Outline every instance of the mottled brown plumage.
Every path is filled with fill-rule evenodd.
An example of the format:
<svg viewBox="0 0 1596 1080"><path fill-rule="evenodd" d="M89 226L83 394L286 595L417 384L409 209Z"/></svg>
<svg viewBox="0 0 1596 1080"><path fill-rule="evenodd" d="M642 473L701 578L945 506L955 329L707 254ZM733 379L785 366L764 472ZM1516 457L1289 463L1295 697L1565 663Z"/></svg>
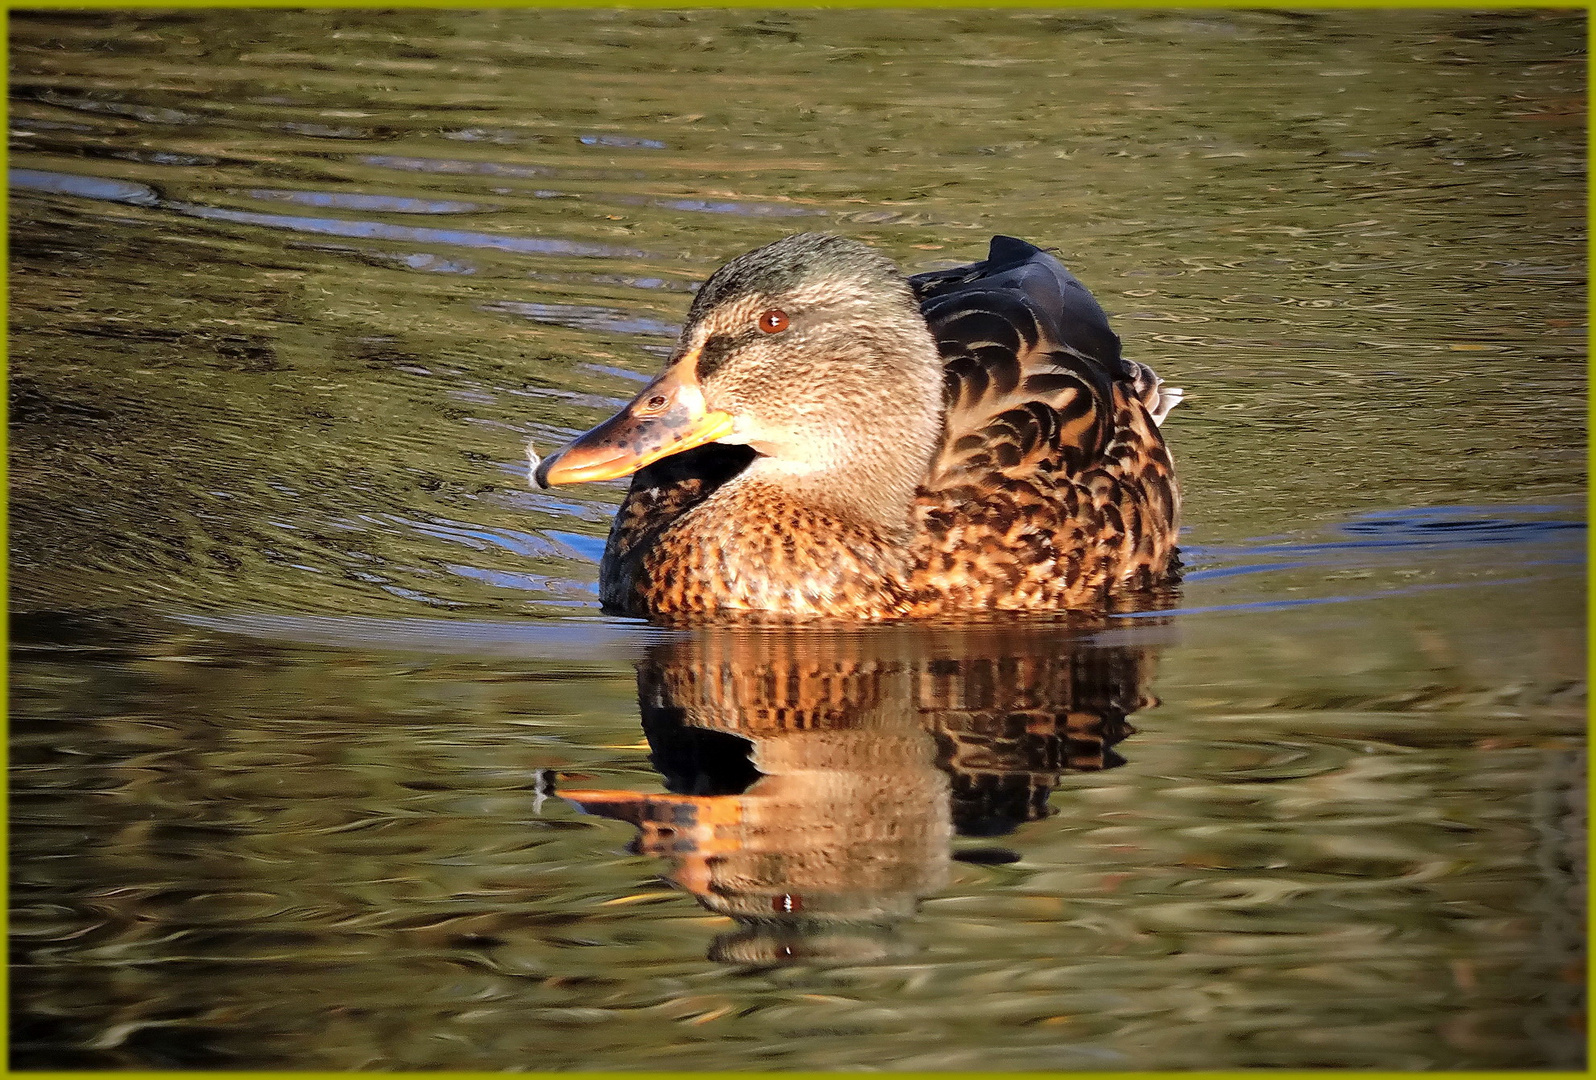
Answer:
<svg viewBox="0 0 1596 1080"><path fill-rule="evenodd" d="M678 349L664 373L628 409L540 466L539 482L565 482L637 473L611 532L600 574L605 608L670 619L741 611L865 620L939 617L984 610L1049 610L1101 607L1117 593L1167 584L1177 573L1178 488L1158 424L1180 397L1143 365L1126 360L1101 308L1057 260L1025 242L996 236L984 262L904 279L892 264L861 244L807 233L741 256L713 275L696 296Z"/></svg>

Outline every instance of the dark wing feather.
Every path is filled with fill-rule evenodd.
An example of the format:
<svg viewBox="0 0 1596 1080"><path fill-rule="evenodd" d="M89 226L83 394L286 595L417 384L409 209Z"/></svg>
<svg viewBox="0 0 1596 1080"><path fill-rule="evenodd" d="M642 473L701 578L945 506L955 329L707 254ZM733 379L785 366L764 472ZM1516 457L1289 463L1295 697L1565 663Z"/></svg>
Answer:
<svg viewBox="0 0 1596 1080"><path fill-rule="evenodd" d="M1124 359L1101 306L1056 259L1024 241L996 236L985 262L910 278L945 363L947 413L943 442L921 494L920 594L927 606L1041 608L1083 604L1119 585L1149 585L1168 580L1173 569L1178 493L1158 422L1179 397L1143 365Z"/></svg>
<svg viewBox="0 0 1596 1080"><path fill-rule="evenodd" d="M1128 364L1121 359L1121 342L1111 329L1105 312L1082 284L1059 261L1033 245L1011 237L994 236L986 260L966 266L910 277L910 283L935 331L939 312L966 306L963 301L972 292L1007 294L1026 305L1054 336L1054 343L1098 360L1113 376L1129 376Z"/></svg>

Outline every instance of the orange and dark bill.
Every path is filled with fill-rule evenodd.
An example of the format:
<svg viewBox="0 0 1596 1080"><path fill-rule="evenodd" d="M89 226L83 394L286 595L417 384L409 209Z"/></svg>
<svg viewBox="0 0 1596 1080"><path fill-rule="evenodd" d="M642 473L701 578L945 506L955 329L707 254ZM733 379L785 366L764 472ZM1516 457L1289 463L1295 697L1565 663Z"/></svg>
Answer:
<svg viewBox="0 0 1596 1080"><path fill-rule="evenodd" d="M612 479L627 476L660 459L730 435L734 422L729 413L707 410L693 372L692 355L668 368L619 413L541 462L533 476L540 486Z"/></svg>

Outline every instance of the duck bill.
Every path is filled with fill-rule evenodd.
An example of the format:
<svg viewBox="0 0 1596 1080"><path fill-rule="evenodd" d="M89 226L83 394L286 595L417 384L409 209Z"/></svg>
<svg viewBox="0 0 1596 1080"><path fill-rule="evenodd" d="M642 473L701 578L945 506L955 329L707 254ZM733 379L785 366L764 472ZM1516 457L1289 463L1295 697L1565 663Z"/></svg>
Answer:
<svg viewBox="0 0 1596 1080"><path fill-rule="evenodd" d="M725 437L733 431L734 418L728 413L706 409L701 390L692 375L691 362L676 364L647 386L625 409L541 462L532 474L539 487L626 477L655 461Z"/></svg>

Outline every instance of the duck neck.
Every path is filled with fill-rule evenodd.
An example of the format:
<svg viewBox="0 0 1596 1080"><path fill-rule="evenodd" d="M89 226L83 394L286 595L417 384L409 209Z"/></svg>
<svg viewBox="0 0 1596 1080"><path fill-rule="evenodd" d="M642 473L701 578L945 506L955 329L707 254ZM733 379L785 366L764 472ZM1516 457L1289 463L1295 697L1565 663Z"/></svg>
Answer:
<svg viewBox="0 0 1596 1080"><path fill-rule="evenodd" d="M930 457L903 453L904 447L890 447L891 456L883 460L843 460L823 469L800 467L773 457L758 457L739 482L768 491L773 490L790 503L869 528L891 543L907 541L915 494Z"/></svg>
<svg viewBox="0 0 1596 1080"><path fill-rule="evenodd" d="M924 357L917 360L914 371L904 371L901 357L888 372L845 364L833 365L834 377L827 389L828 413L804 417L781 444L768 449L753 444L761 452L740 480L777 490L792 502L874 530L893 543L908 541L913 506L940 440L943 422L941 364L929 335L924 335Z"/></svg>

